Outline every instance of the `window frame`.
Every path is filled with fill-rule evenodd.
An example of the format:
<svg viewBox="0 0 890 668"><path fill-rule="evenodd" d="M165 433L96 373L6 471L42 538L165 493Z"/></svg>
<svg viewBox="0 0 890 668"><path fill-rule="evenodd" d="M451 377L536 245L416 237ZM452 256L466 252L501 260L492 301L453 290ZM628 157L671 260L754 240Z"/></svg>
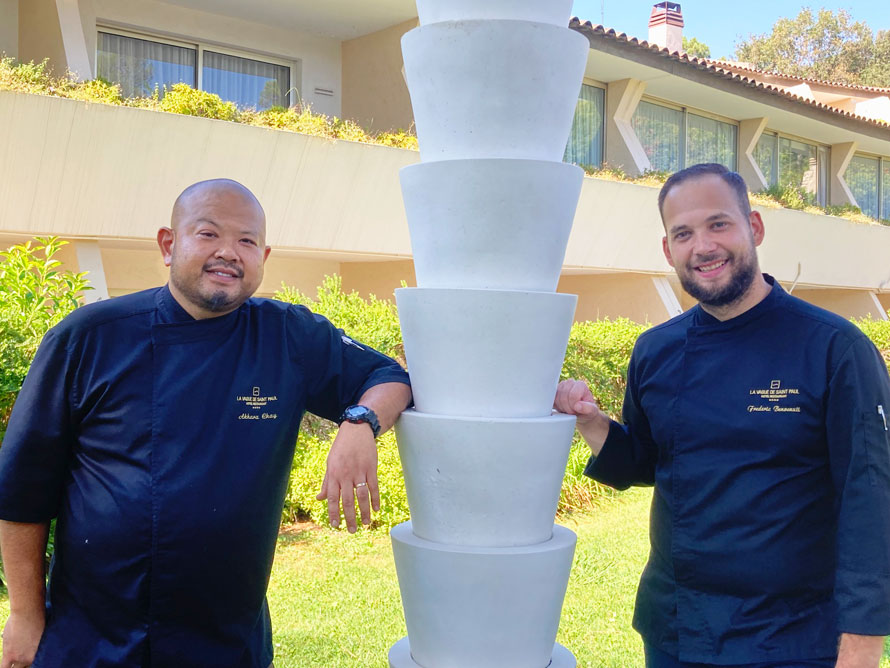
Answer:
<svg viewBox="0 0 890 668"><path fill-rule="evenodd" d="M682 121L680 129L681 153L681 159L680 170L685 169L687 165L688 118L689 114L731 125L736 128L736 133L732 171L737 171L739 163L739 121L731 118L696 108L683 105L656 97L644 95L639 101L668 108L682 113Z"/></svg>
<svg viewBox="0 0 890 668"><path fill-rule="evenodd" d="M884 169L890 167L890 156L856 151L852 157L860 157L875 160L877 160L877 187L876 194L878 209L876 220L881 221L890 221L890 211L884 211L884 203L883 199L885 195L884 190ZM846 182L846 169L843 176L845 184Z"/></svg>
<svg viewBox="0 0 890 668"><path fill-rule="evenodd" d="M603 95L602 136L602 153L599 168L601 168L607 164L606 157L607 136L608 128L607 116L608 106L608 85L597 80L591 79L585 76L582 80L581 86L587 86L601 90ZM569 131L569 141L571 141L571 134L574 123L574 110L573 112L573 121ZM579 88L579 95L580 97L581 88ZM577 99L576 101L576 110L577 108ZM566 149L568 149L568 142Z"/></svg>
<svg viewBox="0 0 890 668"><path fill-rule="evenodd" d="M761 133L756 142L766 135L775 138L772 169L777 181L767 183L767 189L779 183L780 176L779 171L780 164L779 147L779 139L785 139L816 147L817 162L820 157L820 149L826 152L826 172L824 200L824 204L819 203L820 192L816 192L817 205L824 206L830 205L831 183L830 163L831 159L831 145L820 142L807 138L766 128ZM817 182L821 187L821 174L818 174Z"/></svg>
<svg viewBox="0 0 890 668"><path fill-rule="evenodd" d="M106 23L96 23L97 40L95 53L98 64L98 33L100 32L194 50L196 54L195 61L195 88L203 91L204 50L216 53L288 68L290 86L286 93L288 107L301 102L299 94L299 86L295 84L300 61L277 56L263 52L246 50L206 40L185 40L181 38L169 37L160 33L122 28Z"/></svg>

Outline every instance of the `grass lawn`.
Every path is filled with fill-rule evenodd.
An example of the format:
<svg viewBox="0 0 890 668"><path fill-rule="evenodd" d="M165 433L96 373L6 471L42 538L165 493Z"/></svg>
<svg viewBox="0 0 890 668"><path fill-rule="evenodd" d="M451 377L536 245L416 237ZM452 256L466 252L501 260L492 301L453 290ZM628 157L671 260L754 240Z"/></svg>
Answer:
<svg viewBox="0 0 890 668"><path fill-rule="evenodd" d="M269 600L272 614L277 668L386 668L388 647L406 634L388 535L380 533L360 533L354 536L322 529L308 529L301 532L286 532L281 536L269 588ZM579 534L578 547L563 611L558 640L575 654L580 668L639 668L643 665L640 639L630 627L634 595L639 574L647 556L648 504L652 494L647 490L633 490L589 513L574 516L561 521ZM0 598L0 623L5 622L9 605L4 594ZM882 668L890 668L890 658L883 659Z"/></svg>

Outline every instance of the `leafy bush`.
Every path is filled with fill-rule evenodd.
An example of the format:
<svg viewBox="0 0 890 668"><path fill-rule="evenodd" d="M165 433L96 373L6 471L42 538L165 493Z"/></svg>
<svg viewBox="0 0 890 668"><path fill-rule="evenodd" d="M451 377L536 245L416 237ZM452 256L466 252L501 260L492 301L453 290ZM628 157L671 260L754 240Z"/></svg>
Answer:
<svg viewBox="0 0 890 668"><path fill-rule="evenodd" d="M184 83L175 83L170 89L166 89L158 104L160 110L168 112L214 119L230 121L235 120L238 114L238 110L234 103L223 101L218 95L195 89Z"/></svg>
<svg viewBox="0 0 890 668"><path fill-rule="evenodd" d="M89 288L84 274L58 270L61 263L53 257L66 242L54 237L38 237L32 242L16 245L0 253L0 367L0 443L3 438L11 409L35 353L44 334L81 303L79 293Z"/></svg>
<svg viewBox="0 0 890 668"><path fill-rule="evenodd" d="M872 341L880 351L888 366L888 371L890 371L890 321L884 320L875 320L870 317L862 319L854 319L853 321Z"/></svg>

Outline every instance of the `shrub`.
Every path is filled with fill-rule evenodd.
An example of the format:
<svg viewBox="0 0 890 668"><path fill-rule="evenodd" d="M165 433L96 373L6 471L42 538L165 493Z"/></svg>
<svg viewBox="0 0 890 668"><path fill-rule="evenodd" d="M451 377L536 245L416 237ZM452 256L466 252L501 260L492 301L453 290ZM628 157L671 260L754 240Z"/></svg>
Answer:
<svg viewBox="0 0 890 668"><path fill-rule="evenodd" d="M880 351L890 371L890 321L884 320L875 320L870 317L852 320L872 341Z"/></svg>
<svg viewBox="0 0 890 668"><path fill-rule="evenodd" d="M165 93L158 103L160 110L168 112L229 121L236 120L238 115L237 107L231 102L224 102L218 95L195 89L184 83L176 83L169 89L165 89Z"/></svg>
<svg viewBox="0 0 890 668"><path fill-rule="evenodd" d="M0 253L0 367L0 444L5 433L8 417L33 357L44 334L81 303L79 293L89 288L85 274L59 270L60 262L53 257L66 242L53 237L38 237L32 242L16 245Z"/></svg>

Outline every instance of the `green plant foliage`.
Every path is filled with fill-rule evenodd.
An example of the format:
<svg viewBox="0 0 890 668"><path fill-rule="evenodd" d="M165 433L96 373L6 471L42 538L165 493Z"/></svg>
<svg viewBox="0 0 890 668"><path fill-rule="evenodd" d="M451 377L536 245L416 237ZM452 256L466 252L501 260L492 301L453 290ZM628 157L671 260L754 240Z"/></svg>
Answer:
<svg viewBox="0 0 890 668"><path fill-rule="evenodd" d="M39 237L34 240L14 246L0 253L0 346L0 442L5 431L10 411L38 346L44 334L81 303L80 292L89 289L86 274L59 270L60 262L54 257L65 242L55 237Z"/></svg>
<svg viewBox="0 0 890 668"><path fill-rule="evenodd" d="M710 48L704 43L693 37L689 38L682 36L682 48L690 56L707 59L711 57Z"/></svg>
<svg viewBox="0 0 890 668"><path fill-rule="evenodd" d="M890 371L890 321L884 320L875 320L870 317L859 319L854 319L853 323L857 325L872 341L879 350L887 363L888 371Z"/></svg>
<svg viewBox="0 0 890 668"><path fill-rule="evenodd" d="M195 89L183 83L177 83L167 90L159 102L159 110L168 112L214 119L230 121L236 120L238 113L235 103L223 101L218 95Z"/></svg>

